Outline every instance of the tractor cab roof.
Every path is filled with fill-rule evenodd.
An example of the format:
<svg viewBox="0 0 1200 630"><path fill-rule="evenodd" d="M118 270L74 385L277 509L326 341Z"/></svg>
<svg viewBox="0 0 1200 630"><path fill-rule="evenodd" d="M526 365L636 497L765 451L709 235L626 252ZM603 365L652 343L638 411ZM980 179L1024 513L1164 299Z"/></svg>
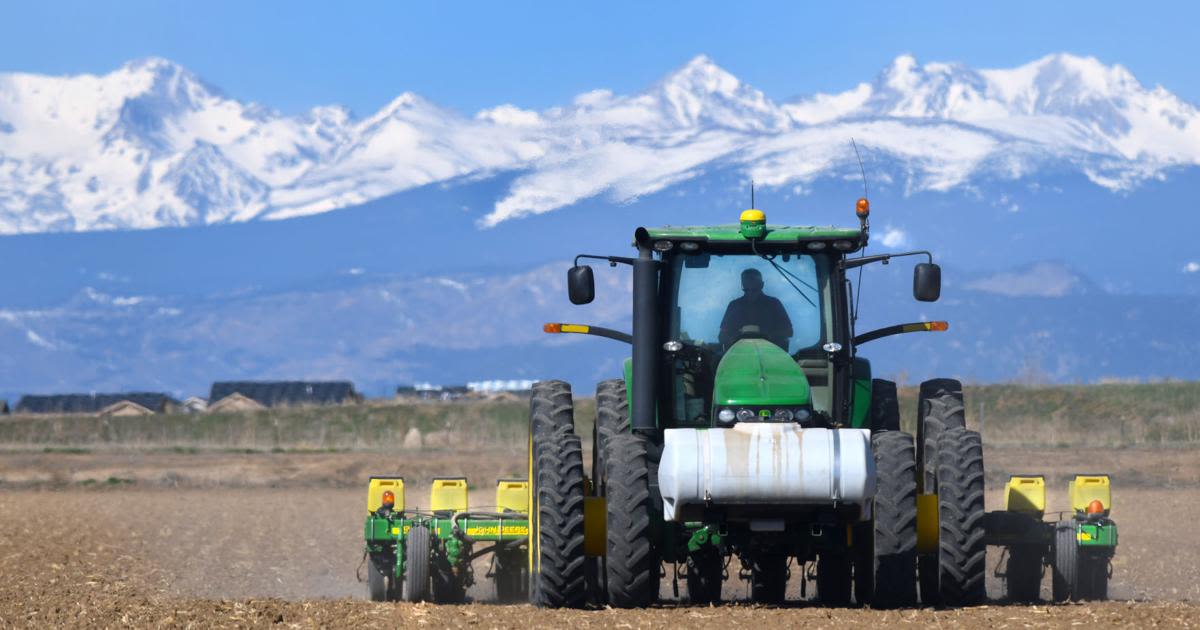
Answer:
<svg viewBox="0 0 1200 630"><path fill-rule="evenodd" d="M661 251L670 246L656 244L665 241L673 245L686 242L719 245L741 245L750 243L738 224L708 226L667 226L655 228L640 227L635 232L635 245L652 246ZM841 228L830 226L801 226L767 225L765 233L759 241L768 244L778 246L796 243L822 242L833 246L837 251L846 252L855 251L865 244L865 235L858 228Z"/></svg>

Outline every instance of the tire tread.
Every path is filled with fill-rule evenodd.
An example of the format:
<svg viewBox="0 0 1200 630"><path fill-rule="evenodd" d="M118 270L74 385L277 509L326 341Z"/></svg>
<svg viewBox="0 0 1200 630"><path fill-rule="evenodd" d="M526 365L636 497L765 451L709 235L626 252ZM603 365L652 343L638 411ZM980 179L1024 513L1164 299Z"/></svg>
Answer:
<svg viewBox="0 0 1200 630"><path fill-rule="evenodd" d="M937 451L938 458L937 477L939 524L939 592L942 602L949 606L966 606L982 604L986 599L985 580L986 575L984 516L984 471L981 439L977 432L958 427L947 430L939 436Z"/></svg>
<svg viewBox="0 0 1200 630"><path fill-rule="evenodd" d="M619 608L638 608L647 606L657 600L660 564L653 542L653 504L649 478L651 470L644 438L630 433L611 435L606 442L605 467L605 495L607 510L607 535L605 564L608 605Z"/></svg>

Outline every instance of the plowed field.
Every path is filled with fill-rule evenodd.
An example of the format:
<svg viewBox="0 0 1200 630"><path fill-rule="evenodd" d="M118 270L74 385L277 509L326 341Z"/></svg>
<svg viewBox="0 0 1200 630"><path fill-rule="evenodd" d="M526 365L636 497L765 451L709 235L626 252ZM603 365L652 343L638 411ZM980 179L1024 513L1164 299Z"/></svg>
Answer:
<svg viewBox="0 0 1200 630"><path fill-rule="evenodd" d="M343 454L295 455L245 454L0 454L0 626L264 626L277 624L340 627L385 626L574 627L696 627L810 625L816 627L955 626L1024 627L1196 626L1200 617L1200 541L1191 526L1200 519L1200 452L1170 450L1078 453L1047 449L1035 452L992 450L987 453L991 482L1010 472L1050 472L1052 506L1065 499L1057 477L1070 470L1113 470L1121 544L1114 562L1113 602L1071 605L1011 606L997 600L987 606L961 610L866 611L825 609L800 601L798 578L793 578L788 608L763 608L740 603L711 608L665 606L643 611L548 611L488 604L492 589L484 582L470 591L476 603L459 606L376 604L363 601L364 586L355 579L361 556L362 490L343 486L363 473L363 462L405 472L414 481L433 471L472 474L485 495L492 477L511 473L512 462L469 454L436 454L395 463L377 455ZM746 587L734 578L726 584L726 598L744 599ZM993 578L988 593L1000 597L1000 583ZM410 490L410 497L424 496L419 483ZM664 597L671 598L670 581L664 581ZM994 490L988 506L999 505Z"/></svg>

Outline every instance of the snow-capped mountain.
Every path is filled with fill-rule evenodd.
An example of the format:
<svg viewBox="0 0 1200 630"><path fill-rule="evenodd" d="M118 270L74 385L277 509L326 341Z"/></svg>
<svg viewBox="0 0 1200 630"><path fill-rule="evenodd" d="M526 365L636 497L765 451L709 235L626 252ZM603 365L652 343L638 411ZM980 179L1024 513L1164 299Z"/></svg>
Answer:
<svg viewBox="0 0 1200 630"><path fill-rule="evenodd" d="M341 107L318 107L301 116L284 116L267 108L229 98L182 67L162 59L139 60L103 76L55 77L0 73L0 234L184 226L294 217L343 208L429 184L468 181L508 172L513 176L474 220L486 228L517 217L550 212L596 196L623 203L718 170L742 173L766 186L802 192L820 178L848 175L855 169L850 137L906 193L971 188L979 179L1020 180L1041 169L1082 174L1101 188L1123 192L1179 167L1200 165L1200 112L1162 87L1145 88L1122 66L1107 66L1093 58L1058 53L1012 69L976 70L946 62L921 65L909 55L899 57L875 79L840 94L818 94L778 104L701 55L639 94L622 95L599 89L576 97L570 105L535 112L506 104L467 116L404 93L376 113L360 120Z"/></svg>

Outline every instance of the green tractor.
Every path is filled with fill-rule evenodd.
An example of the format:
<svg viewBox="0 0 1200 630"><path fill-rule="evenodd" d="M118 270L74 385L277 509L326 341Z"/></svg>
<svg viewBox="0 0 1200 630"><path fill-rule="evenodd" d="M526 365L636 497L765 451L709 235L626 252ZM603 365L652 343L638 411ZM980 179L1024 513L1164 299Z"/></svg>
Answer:
<svg viewBox="0 0 1200 630"><path fill-rule="evenodd" d="M541 607L644 607L657 602L664 577L692 603L716 603L731 572L747 582L752 602L783 603L789 579L814 580L818 599L828 605L910 606L918 603L966 606L984 602L983 460L979 433L966 429L961 385L950 378L921 384L917 435L901 432L895 383L872 378L870 363L858 351L867 342L898 333L946 330L945 321L904 324L858 333L851 270L902 256L924 256L914 270L913 297L928 303L940 298L940 270L928 252L867 255L869 204L862 198L857 205L858 228L769 226L762 211L746 210L734 226L637 228L632 257L579 255L568 273L569 299L578 306L594 300L594 272L580 258L632 267L632 334L583 324L547 323L545 332L591 334L632 345L622 378L599 383L589 476L585 476L583 445L574 428L571 385L551 379L533 387L529 433L529 596Z"/></svg>

